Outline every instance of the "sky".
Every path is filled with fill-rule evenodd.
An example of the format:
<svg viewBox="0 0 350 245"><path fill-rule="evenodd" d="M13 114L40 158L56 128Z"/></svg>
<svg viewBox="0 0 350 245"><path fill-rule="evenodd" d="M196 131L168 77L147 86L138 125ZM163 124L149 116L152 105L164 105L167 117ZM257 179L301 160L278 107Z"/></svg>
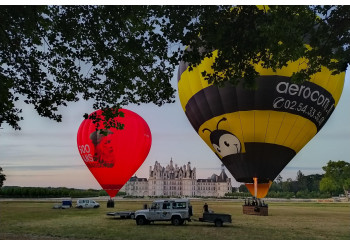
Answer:
<svg viewBox="0 0 350 245"><path fill-rule="evenodd" d="M6 124L2 125L0 131L0 164L7 179L3 185L8 186L27 186L85 188L102 189L85 165L78 152L76 141L78 128L83 120L84 113L93 113L92 101L81 101L68 104L59 111L63 114L63 122L59 123L39 116L32 106L19 102L17 106L23 108L23 114L24 120L20 122L22 130L16 131ZM151 104L143 104L139 106L131 105L124 108L134 111L146 120L152 132L152 146L147 158L135 174L139 177L148 178L149 167L154 166L155 160L165 167L173 159L174 164L181 166L190 162L192 167L197 167L197 178L208 178L214 173L218 175L221 171L221 162L197 134L190 124L182 109L176 92L176 102L172 104L167 104L161 107ZM288 178L295 179L297 171L301 170L304 175L319 173L323 173L322 167L330 160L335 161L342 160L350 162L350 129L349 125L350 119L349 107L350 103L350 73L348 68L343 93L338 105L329 120L321 130L296 156L281 173L284 180ZM240 186L226 169L227 175L231 177L233 186ZM175 75L171 82L174 88L177 88L177 80Z"/></svg>

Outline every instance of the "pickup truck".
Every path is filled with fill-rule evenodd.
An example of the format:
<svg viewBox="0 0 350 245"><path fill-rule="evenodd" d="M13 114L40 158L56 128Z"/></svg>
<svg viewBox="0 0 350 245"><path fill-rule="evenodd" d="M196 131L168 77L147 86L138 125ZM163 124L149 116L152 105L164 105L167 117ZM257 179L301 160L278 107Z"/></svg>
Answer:
<svg viewBox="0 0 350 245"><path fill-rule="evenodd" d="M135 219L137 225L145 225L155 221L171 221L174 226L182 225L186 221L191 221L192 211L192 207L188 199L175 199L173 200L155 200L152 204L150 208L148 209L139 210L135 212Z"/></svg>

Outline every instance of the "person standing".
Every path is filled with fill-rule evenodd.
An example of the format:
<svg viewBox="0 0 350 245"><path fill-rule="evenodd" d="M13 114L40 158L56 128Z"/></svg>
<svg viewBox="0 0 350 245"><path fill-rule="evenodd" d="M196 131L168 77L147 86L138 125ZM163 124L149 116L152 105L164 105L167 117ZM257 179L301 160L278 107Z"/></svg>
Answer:
<svg viewBox="0 0 350 245"><path fill-rule="evenodd" d="M203 209L205 213L209 212L208 205L206 202L203 207Z"/></svg>

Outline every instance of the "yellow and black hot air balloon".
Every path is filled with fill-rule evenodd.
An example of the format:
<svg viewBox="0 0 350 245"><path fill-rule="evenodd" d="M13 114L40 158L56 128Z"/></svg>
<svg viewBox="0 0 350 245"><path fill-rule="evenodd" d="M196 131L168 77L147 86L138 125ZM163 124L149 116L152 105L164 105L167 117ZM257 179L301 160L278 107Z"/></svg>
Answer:
<svg viewBox="0 0 350 245"><path fill-rule="evenodd" d="M205 58L200 65L190 71L185 62L180 63L178 74L178 87L179 97L184 111L194 129L205 142L216 154L237 181L245 183L252 194L259 198L265 197L272 182L297 153L316 135L330 117L340 98L344 82L345 72L337 75L332 75L328 69L323 66L321 71L313 75L310 80L300 84L291 83L291 75L295 72L306 67L305 59L300 59L294 62L289 62L288 66L278 70L266 69L259 65L254 66L260 74L256 81L258 87L253 90L244 88L240 82L237 86L227 84L222 87L211 85L201 75L203 71L212 72L212 65L217 55L216 50L211 58Z"/></svg>

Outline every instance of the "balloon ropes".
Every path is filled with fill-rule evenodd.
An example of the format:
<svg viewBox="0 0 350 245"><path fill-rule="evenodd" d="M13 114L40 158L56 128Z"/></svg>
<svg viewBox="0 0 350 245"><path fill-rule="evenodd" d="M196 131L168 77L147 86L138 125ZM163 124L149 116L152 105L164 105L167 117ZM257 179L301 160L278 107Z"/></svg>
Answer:
<svg viewBox="0 0 350 245"><path fill-rule="evenodd" d="M313 75L310 80L299 84L291 82L292 73L307 67L304 59L300 59L294 62L289 62L287 66L277 70L266 69L259 65L255 65L255 69L260 75L256 81L257 89L244 89L241 82L236 86L228 84L219 87L209 84L201 75L204 70L208 73L213 72L212 66L218 51L214 51L212 58L206 58L190 72L185 62L180 63L178 73L178 91L183 110L194 129L218 157L237 181L245 183L252 195L259 198L265 197L272 182L297 153L314 137L325 124L336 107L341 95L344 83L345 72L334 76L327 68L323 67L321 71Z"/></svg>
<svg viewBox="0 0 350 245"><path fill-rule="evenodd" d="M83 160L90 171L104 190L113 198L142 164L150 151L152 139L151 132L145 120L137 114L127 109L119 109L119 111L124 113L124 117L118 117L118 122L124 124L124 129L118 130L114 128L106 129L101 124L97 131L92 119L85 119L80 126L77 135L77 143L79 152ZM103 119L102 110L95 111L97 117ZM104 130L104 134L100 133L100 129Z"/></svg>

